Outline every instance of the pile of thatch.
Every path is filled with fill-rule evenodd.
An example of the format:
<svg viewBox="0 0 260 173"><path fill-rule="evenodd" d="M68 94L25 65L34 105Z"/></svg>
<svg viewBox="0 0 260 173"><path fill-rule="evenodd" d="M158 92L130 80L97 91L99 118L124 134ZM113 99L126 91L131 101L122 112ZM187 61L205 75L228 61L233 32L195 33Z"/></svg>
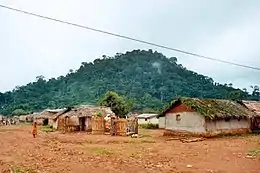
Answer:
<svg viewBox="0 0 260 173"><path fill-rule="evenodd" d="M250 117L254 116L254 114L243 106L235 101L218 99L209 99L189 98L184 97L176 100L171 103L171 104L161 115L165 114L168 111L175 106L182 104L184 104L190 108L192 110L204 116L205 116L206 119L211 119L209 120L215 119L236 118L243 118Z"/></svg>

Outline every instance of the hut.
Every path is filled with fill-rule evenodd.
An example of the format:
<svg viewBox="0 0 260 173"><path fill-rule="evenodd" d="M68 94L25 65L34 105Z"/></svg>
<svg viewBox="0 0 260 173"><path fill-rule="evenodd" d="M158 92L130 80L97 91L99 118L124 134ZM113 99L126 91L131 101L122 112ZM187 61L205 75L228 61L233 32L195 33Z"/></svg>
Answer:
<svg viewBox="0 0 260 173"><path fill-rule="evenodd" d="M0 114L0 125L3 125L4 116Z"/></svg>
<svg viewBox="0 0 260 173"><path fill-rule="evenodd" d="M251 122L251 130L255 132L260 132L260 101L248 101L242 100L244 101L238 102L240 103L246 107L248 109L254 113L255 115L256 116L252 117Z"/></svg>
<svg viewBox="0 0 260 173"><path fill-rule="evenodd" d="M209 99L189 98L179 98L171 103L169 107L165 110L158 116L159 118L164 117L164 122L159 120L160 127L165 127L166 131L165 134L169 133L172 134L181 134L204 135L208 135L212 136L220 134L232 133L243 133L250 132L250 120L254 115L253 113L240 104L234 101L228 100Z"/></svg>
<svg viewBox="0 0 260 173"><path fill-rule="evenodd" d="M26 121L27 115L22 115L20 116L19 117L19 122L21 123L25 123Z"/></svg>
<svg viewBox="0 0 260 173"><path fill-rule="evenodd" d="M35 113L37 112L30 114L26 116L26 122L32 123L34 121L34 117L35 117L40 113Z"/></svg>
<svg viewBox="0 0 260 173"><path fill-rule="evenodd" d="M63 131L92 131L92 116L100 112L104 116L108 115L106 113L106 112L111 113L109 108L98 107L88 106L78 106L80 107L70 109L70 110L57 116L55 119L57 122L57 129Z"/></svg>
<svg viewBox="0 0 260 173"><path fill-rule="evenodd" d="M55 118L55 114L56 114L65 110L66 109L58 109L50 110L52 109L47 109L43 111L35 116L34 117L34 121L39 125L48 125L52 127L54 122L53 119L54 116Z"/></svg>

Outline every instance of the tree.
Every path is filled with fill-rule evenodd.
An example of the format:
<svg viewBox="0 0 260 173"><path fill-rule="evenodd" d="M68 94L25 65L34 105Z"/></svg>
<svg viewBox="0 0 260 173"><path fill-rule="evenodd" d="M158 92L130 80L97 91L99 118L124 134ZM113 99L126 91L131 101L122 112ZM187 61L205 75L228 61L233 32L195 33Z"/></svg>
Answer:
<svg viewBox="0 0 260 173"><path fill-rule="evenodd" d="M118 116L120 117L124 117L131 109L132 108L130 104L115 92L110 91L105 94L105 95L101 100L99 104L102 106L110 107L113 112Z"/></svg>
<svg viewBox="0 0 260 173"><path fill-rule="evenodd" d="M258 85L254 85L256 86L250 86L253 90L252 94L252 98L253 100L257 100L257 102L260 98L260 89Z"/></svg>
<svg viewBox="0 0 260 173"><path fill-rule="evenodd" d="M236 90L238 91L232 91L230 94L230 99L235 100L242 100L243 98L243 92L240 90Z"/></svg>
<svg viewBox="0 0 260 173"><path fill-rule="evenodd" d="M21 115L26 115L27 113L25 110L21 109L15 109L12 113L12 115L20 116Z"/></svg>
<svg viewBox="0 0 260 173"><path fill-rule="evenodd" d="M107 91L114 91L124 96L121 99L122 104L130 105L136 111L147 111L151 109L157 112L166 104L180 96L226 99L241 97L233 93L236 89L215 82L211 78L189 70L177 63L177 57L168 58L160 53L149 50L135 50L124 53L118 53L113 57L104 56L92 62L83 62L80 67L73 72L71 71L66 75L51 79L47 81L43 76L38 76L36 81L7 92L0 94L0 114L9 115L16 109L30 110L35 112L48 108L65 108L63 107L83 104L96 104ZM248 97L244 96L244 98L259 100L259 90L256 88L252 94L248 94ZM123 115L122 111L117 115Z"/></svg>
<svg viewBox="0 0 260 173"><path fill-rule="evenodd" d="M36 78L37 83L38 82L44 82L45 81L45 77L42 75L38 76Z"/></svg>

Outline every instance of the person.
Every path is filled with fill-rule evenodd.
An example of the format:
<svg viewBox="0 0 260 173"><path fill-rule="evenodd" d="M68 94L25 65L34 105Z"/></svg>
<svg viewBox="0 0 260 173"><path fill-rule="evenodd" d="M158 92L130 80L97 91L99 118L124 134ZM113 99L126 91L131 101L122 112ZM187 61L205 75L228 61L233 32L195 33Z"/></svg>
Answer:
<svg viewBox="0 0 260 173"><path fill-rule="evenodd" d="M32 132L34 138L35 138L37 134L37 123L35 122L33 123Z"/></svg>

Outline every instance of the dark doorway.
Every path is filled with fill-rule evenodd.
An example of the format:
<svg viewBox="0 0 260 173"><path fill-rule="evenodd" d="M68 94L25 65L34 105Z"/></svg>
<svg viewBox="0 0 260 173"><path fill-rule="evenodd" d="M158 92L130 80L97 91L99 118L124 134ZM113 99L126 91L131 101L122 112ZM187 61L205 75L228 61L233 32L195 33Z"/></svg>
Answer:
<svg viewBox="0 0 260 173"><path fill-rule="evenodd" d="M47 126L49 122L48 123L48 119L44 119L43 122L43 126Z"/></svg>
<svg viewBox="0 0 260 173"><path fill-rule="evenodd" d="M260 117L256 117L252 119L251 122L251 129L253 133L255 133L260 134Z"/></svg>
<svg viewBox="0 0 260 173"><path fill-rule="evenodd" d="M86 122L85 124L86 118L87 117L83 117L79 118L80 127L80 131L85 131L86 127Z"/></svg>

